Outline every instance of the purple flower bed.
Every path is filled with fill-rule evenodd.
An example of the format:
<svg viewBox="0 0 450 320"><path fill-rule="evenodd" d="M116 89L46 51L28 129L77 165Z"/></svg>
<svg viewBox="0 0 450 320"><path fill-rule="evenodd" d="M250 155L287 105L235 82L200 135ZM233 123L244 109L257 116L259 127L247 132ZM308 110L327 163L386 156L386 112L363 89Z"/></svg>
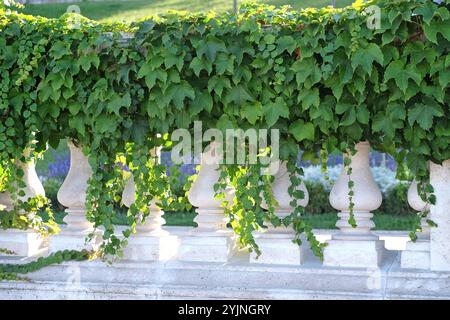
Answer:
<svg viewBox="0 0 450 320"><path fill-rule="evenodd" d="M191 176L195 174L196 174L196 164L181 164L183 165L179 166L179 170L182 176ZM170 174L169 167L174 166L174 165L171 159L171 153L169 152L161 152L161 163L167 165L167 175L170 176Z"/></svg>
<svg viewBox="0 0 450 320"><path fill-rule="evenodd" d="M47 167L48 169L47 177L52 178L59 178L64 179L67 174L69 170L70 166L70 159L69 155L65 153L59 154L58 152L54 151L53 150L54 162L49 162Z"/></svg>

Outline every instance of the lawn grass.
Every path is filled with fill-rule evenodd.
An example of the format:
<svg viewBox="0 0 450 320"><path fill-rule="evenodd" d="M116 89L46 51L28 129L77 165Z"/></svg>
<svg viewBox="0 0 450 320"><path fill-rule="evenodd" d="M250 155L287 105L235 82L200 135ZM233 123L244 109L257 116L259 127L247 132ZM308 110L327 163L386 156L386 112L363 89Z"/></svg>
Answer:
<svg viewBox="0 0 450 320"><path fill-rule="evenodd" d="M415 216L399 216L384 214L376 214L373 219L376 225L375 230L411 230L414 224ZM315 215L308 214L304 216L305 221L315 229L336 229L335 225L338 218L336 213L327 213L325 214L313 214ZM193 221L196 215L195 213L166 213L164 217L168 226L193 226L197 225Z"/></svg>
<svg viewBox="0 0 450 320"><path fill-rule="evenodd" d="M387 230L408 231L412 230L415 218L415 216L399 216L384 214L376 214L373 219L376 225L375 230ZM336 229L335 225L338 218L336 213L327 213L325 214L313 214L315 215L308 214L304 216L305 221L315 229ZM166 226L186 226L195 227L196 223L193 221L196 215L194 212L187 212L183 213L177 212L166 212L163 217L166 221ZM117 215L114 220L114 224L119 225L128 225L128 219L124 213ZM55 214L56 221L61 224L65 213L59 212Z"/></svg>
<svg viewBox="0 0 450 320"><path fill-rule="evenodd" d="M184 10L194 12L204 12L212 10L218 12L231 11L233 6L233 0L128 0L107 0L103 1L86 1L75 3L80 9L82 15L94 20L105 21L131 21L153 15L164 13L170 10ZM58 17L65 13L71 3L62 3L58 4L26 4L23 13L42 16L52 18ZM276 5L276 6L289 5L296 9L311 7L322 7L330 4L331 0L259 0L258 2ZM354 0L336 0L336 6L341 7L350 5Z"/></svg>

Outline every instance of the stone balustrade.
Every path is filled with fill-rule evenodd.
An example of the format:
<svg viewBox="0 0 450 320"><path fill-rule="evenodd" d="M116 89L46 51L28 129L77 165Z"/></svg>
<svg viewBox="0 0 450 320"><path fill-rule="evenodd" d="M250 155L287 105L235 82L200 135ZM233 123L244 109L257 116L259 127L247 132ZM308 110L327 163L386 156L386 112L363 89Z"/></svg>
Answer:
<svg viewBox="0 0 450 320"><path fill-rule="evenodd" d="M338 212L337 230L321 238L322 231L315 231L319 240L327 242L323 262L312 255L305 241L299 246L293 243L294 233L290 227L268 227L266 231L254 233L263 254L257 259L253 254L237 254L234 235L229 227L220 200L215 199L214 185L219 179L216 143L212 143L202 155L201 169L187 196L198 214L195 220L197 227L165 227L162 211L153 200L150 206L150 214L131 237L122 260L108 268L100 261L80 263L86 271L82 282L91 283L97 279L105 285L112 282L129 283L151 283L173 291L166 297L229 297L218 287L229 287L231 291L246 288L250 294L235 293L233 297L291 297L298 298L355 296L360 298L437 297L450 297L448 282L450 267L450 159L441 165L430 163L430 178L438 202L429 206L419 197L416 182L412 182L408 192L408 202L413 209L419 212L428 209L437 227L429 228L425 220L422 221L422 230L416 242L408 241L406 232L401 236L406 246L401 250L393 250L385 239L399 237L396 233L385 232L383 236L374 231L373 213L382 203L381 193L372 176L369 164L370 143L363 141L356 145L356 153L343 155L351 158L351 178L344 167L329 196L330 203ZM79 146L69 141L71 156L70 170L58 194L58 201L67 207L66 225L61 226L61 233L50 237L47 249L51 252L60 250L93 247L97 243L85 243L85 236L92 231L92 224L87 221L85 204L87 183L92 174L89 162ZM27 237L17 238L12 230L0 230L0 247L10 248L27 259L43 253L38 250L23 250L19 248L41 247L42 242L35 237L33 231L20 231ZM282 218L292 213L291 199L287 191L290 184L286 163L281 163L271 189L278 204L274 213ZM45 268L30 277L40 281L63 281L62 268L73 265L69 264ZM44 192L34 170L34 163L23 164L26 173L24 179L30 194ZM124 204L129 208L135 201L135 184L132 176L126 183L122 198ZM356 227L349 225L349 179L353 181L353 211ZM296 205L308 208L308 191L303 183L299 188L306 197ZM0 205L9 208L11 204L10 194L0 194ZM0 297L6 297L5 288L15 292L11 285L0 285ZM228 200L233 200L233 189L228 189L226 195ZM198 288L193 291L184 291L188 285ZM80 293L75 297L89 297L88 293ZM265 274L272 284L262 282ZM159 154L159 149L155 149L152 155ZM112 291L104 297L115 296ZM285 287L292 290L283 292Z"/></svg>

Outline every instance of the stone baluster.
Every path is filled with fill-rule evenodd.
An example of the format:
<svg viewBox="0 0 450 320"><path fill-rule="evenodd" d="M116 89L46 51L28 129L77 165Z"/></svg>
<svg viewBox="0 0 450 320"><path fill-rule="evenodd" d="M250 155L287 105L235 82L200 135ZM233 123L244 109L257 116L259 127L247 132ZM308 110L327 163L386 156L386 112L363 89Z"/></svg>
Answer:
<svg viewBox="0 0 450 320"><path fill-rule="evenodd" d="M353 228L348 222L350 216L349 205L350 203L348 194L349 190L348 186L349 178L347 174L347 168L343 167L341 174L331 190L330 199L330 204L336 209L340 211L338 215L339 219L336 225L340 230L335 234L332 237L324 251L324 265L330 266L349 267L362 267L375 268L379 266L381 262L385 251L384 244L379 238L370 231L375 225L372 219L373 215L371 211L375 210L381 205L382 199L381 191L375 182L372 175L369 164L369 156L370 146L368 142L361 142L356 145L356 154L352 156L348 154L343 155L346 157L351 157L351 162L350 166L352 169L351 179L354 183L353 191L354 193L353 199L354 207L353 212L357 227Z"/></svg>
<svg viewBox="0 0 450 320"><path fill-rule="evenodd" d="M42 236L34 230L30 229L28 230L9 229L5 230L0 230L0 248L4 248L13 252L17 255L26 257L44 254L47 249L47 238ZM35 169L35 163L33 159L24 162L17 160L15 162L18 168L22 169L24 173L22 180L25 184L25 188L19 189L25 193L21 197L18 193L17 198L23 201L25 201L38 195L45 196L45 192L42 184L39 179ZM14 203L10 193L9 192L0 193L0 211L2 210L9 211L13 209ZM26 150L23 155L28 158L30 150ZM34 213L23 213L26 214L36 214Z"/></svg>
<svg viewBox="0 0 450 320"><path fill-rule="evenodd" d="M86 198L86 193L88 186L88 181L92 175L92 170L87 157L83 152L81 146L77 146L69 139L67 143L70 151L70 169L66 177L57 194L58 201L67 208L66 211L67 215L64 219L66 225L62 225L60 234L50 237L49 248L50 252L55 252L61 250L71 249L76 250L95 248L97 239L90 243L85 243L86 236L93 231L93 226L86 218L86 208L85 204Z"/></svg>
<svg viewBox="0 0 450 320"><path fill-rule="evenodd" d="M433 187L436 198L436 204L430 206L430 219L437 224L437 227L432 227L430 230L430 269L437 271L450 271L450 216L449 212L450 204L450 159L445 161L440 165L434 163L430 163L430 182Z"/></svg>
<svg viewBox="0 0 450 320"><path fill-rule="evenodd" d="M233 232L227 228L228 219L224 213L224 208L221 207L221 200L215 199L214 185L219 181L219 161L220 161L218 149L220 145L214 141L201 156L201 167L197 177L188 193L188 201L195 207L198 214L194 220L199 227L193 229L191 233L182 239L179 257L180 260L217 262L225 262L229 259L233 247L231 238ZM226 194L227 200L232 201L232 193L229 189Z"/></svg>
<svg viewBox="0 0 450 320"><path fill-rule="evenodd" d="M303 244L300 246L292 242L295 235L294 231L291 226L287 227L283 225L275 228L270 224L265 232L257 232L254 236L261 250L261 255L257 259L255 254L251 254L250 261L252 263L283 264L286 265L297 265L303 263L305 254L305 248ZM275 215L282 219L290 215L295 209L290 204L293 199L288 193L288 189L291 184L286 162L281 163L272 186L273 195L278 204L275 208ZM309 200L309 194L303 182L297 189L304 192L304 199L298 201L296 205L306 207ZM267 209L267 204L263 202L262 207Z"/></svg>
<svg viewBox="0 0 450 320"><path fill-rule="evenodd" d="M175 256L178 250L179 243L177 237L171 235L161 227L166 223L163 217L164 212L157 205L154 199L149 206L150 213L143 224L141 215L136 227L136 234L131 235L127 245L124 249L123 254L123 258L127 260L152 261L165 261ZM127 180L122 197L122 202L129 208L135 201L135 185L133 175ZM160 158L160 152L161 148L156 148L151 151L151 157Z"/></svg>
<svg viewBox="0 0 450 320"><path fill-rule="evenodd" d="M422 231L417 234L418 239L414 242L407 242L405 250L401 252L401 267L403 268L430 269L430 228L427 223L425 218L421 218L421 225ZM408 190L407 197L409 205L416 211L421 212L429 209L427 203L422 200L418 192L418 185L416 181L413 181Z"/></svg>

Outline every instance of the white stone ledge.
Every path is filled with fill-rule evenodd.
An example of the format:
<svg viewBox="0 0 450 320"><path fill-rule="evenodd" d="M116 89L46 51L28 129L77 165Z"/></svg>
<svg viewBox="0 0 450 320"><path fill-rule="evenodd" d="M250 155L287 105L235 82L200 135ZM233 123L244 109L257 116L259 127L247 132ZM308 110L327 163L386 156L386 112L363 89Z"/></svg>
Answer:
<svg viewBox="0 0 450 320"><path fill-rule="evenodd" d="M400 268L399 252L391 249L380 268L340 268L323 266L322 262L308 250L303 265L250 264L239 256L226 263L193 262L173 260L156 262L132 261L117 261L111 265L100 261L71 262L50 266L26 275L31 282L0 282L0 299L450 299L450 272L434 272ZM407 232L391 231L376 231L380 238L386 240L386 247L398 247L409 240ZM187 227L165 227L171 234L181 237L190 233L193 228ZM33 258L23 259L16 257L0 257L0 263L28 263ZM336 230L313 230L321 241L329 239Z"/></svg>
<svg viewBox="0 0 450 320"><path fill-rule="evenodd" d="M0 282L0 299L450 299L450 272L437 272L400 269L398 252L392 251L379 269L325 267L312 256L303 266L253 265L236 261L229 263L211 263L172 261L164 262L119 262L109 265L99 261L65 263L61 265L53 265L29 274L30 282Z"/></svg>

